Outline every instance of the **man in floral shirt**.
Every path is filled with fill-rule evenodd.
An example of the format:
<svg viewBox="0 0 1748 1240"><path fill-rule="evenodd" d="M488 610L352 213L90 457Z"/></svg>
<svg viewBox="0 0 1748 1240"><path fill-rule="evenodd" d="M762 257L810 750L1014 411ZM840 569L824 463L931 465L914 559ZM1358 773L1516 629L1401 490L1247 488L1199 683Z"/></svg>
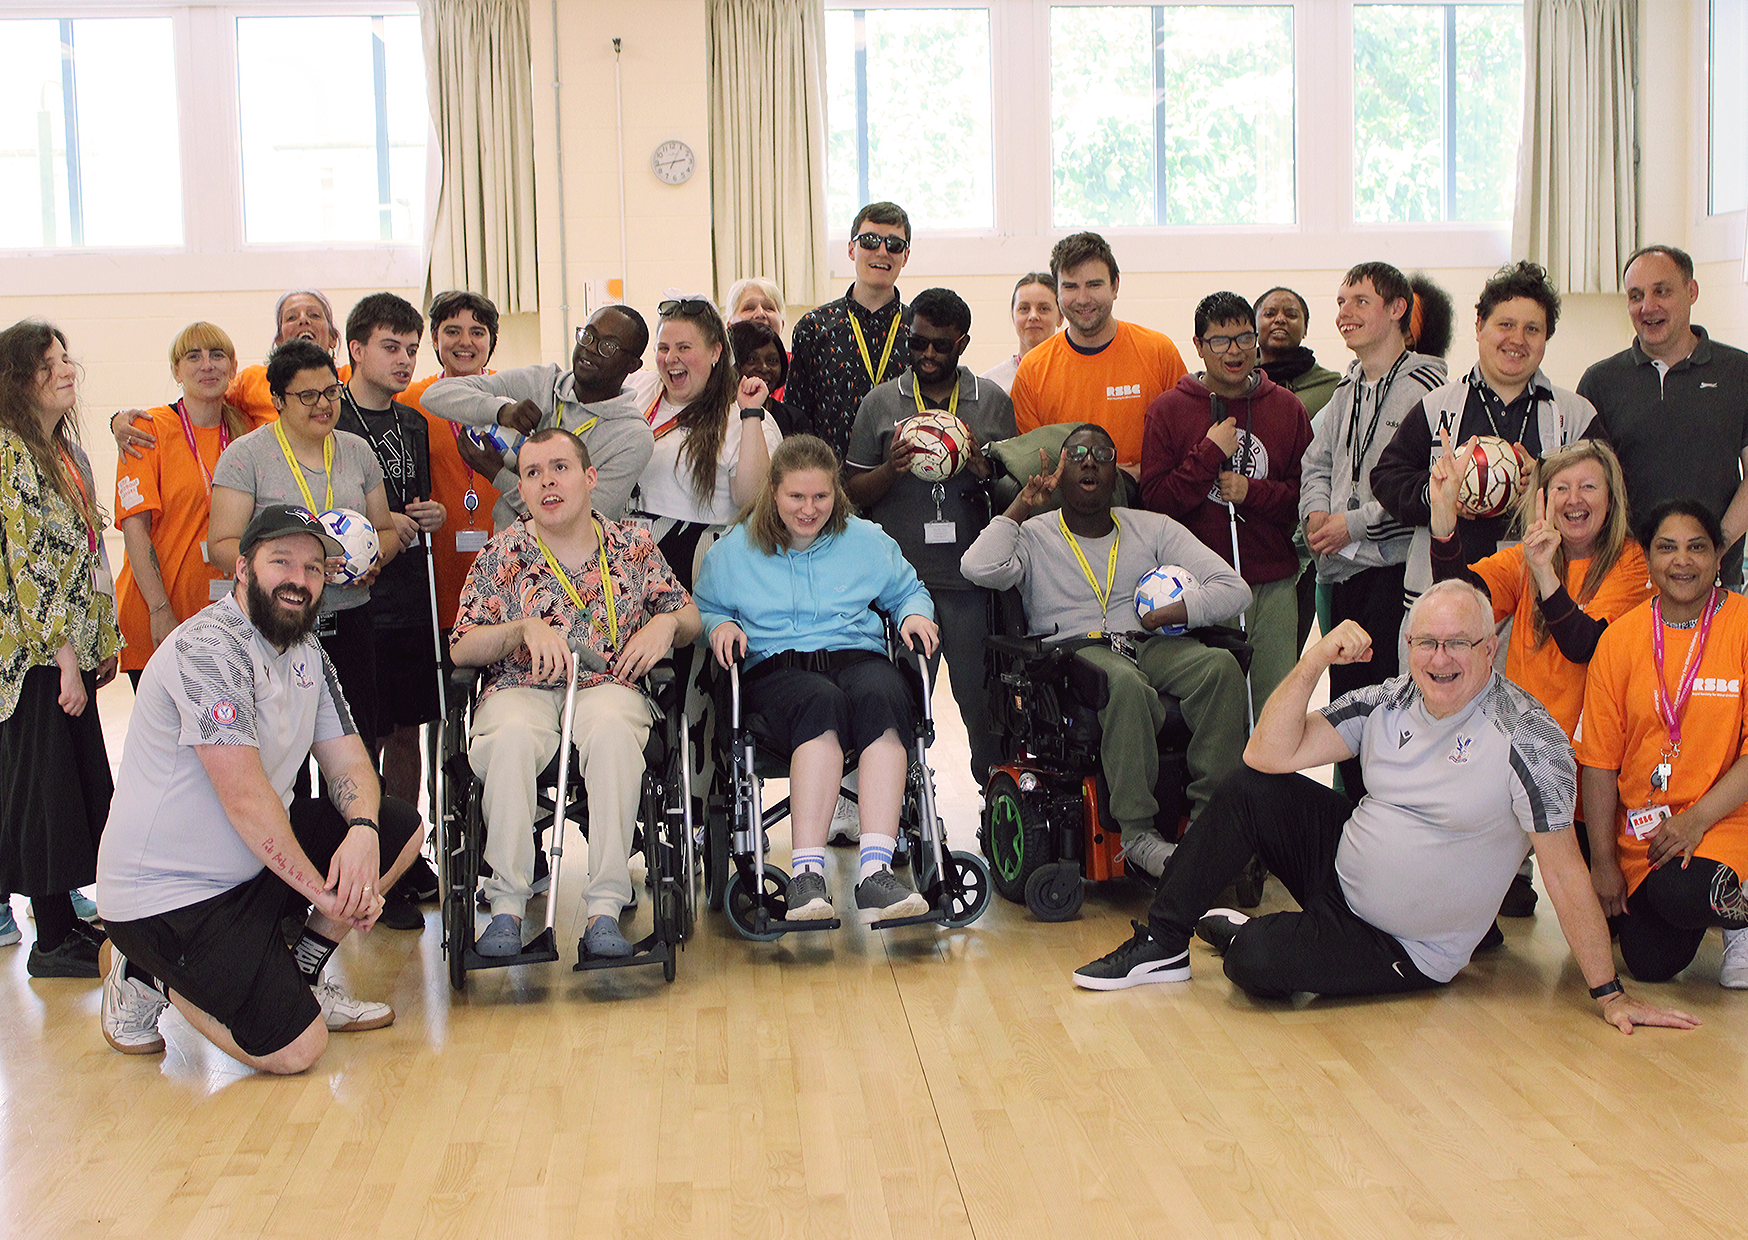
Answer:
<svg viewBox="0 0 1748 1240"><path fill-rule="evenodd" d="M633 683L676 645L692 643L702 630L699 613L646 532L634 525L607 520L590 507L597 475L583 444L568 432L551 427L531 435L518 453L519 492L530 512L488 541L468 572L451 641L453 662L487 669L471 732L470 764L484 782L484 809L488 832L484 854L494 873L484 884L493 919L475 947L482 956L512 956L522 951L521 924L533 881L536 777L557 752L570 646L585 647L600 656L608 672L579 671L573 733L589 805L589 882L584 950L591 955L626 956L633 950L618 927L618 916L632 896L628 865L650 715Z"/></svg>

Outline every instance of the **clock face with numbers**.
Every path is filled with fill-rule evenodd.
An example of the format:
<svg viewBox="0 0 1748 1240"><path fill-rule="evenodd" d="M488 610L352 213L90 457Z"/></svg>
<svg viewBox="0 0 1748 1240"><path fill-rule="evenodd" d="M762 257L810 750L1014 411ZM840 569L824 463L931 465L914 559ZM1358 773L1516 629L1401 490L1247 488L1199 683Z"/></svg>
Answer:
<svg viewBox="0 0 1748 1240"><path fill-rule="evenodd" d="M693 150L684 142L676 140L662 142L655 150L652 157L652 168L658 178L668 184L679 185L689 180L695 170L695 156Z"/></svg>

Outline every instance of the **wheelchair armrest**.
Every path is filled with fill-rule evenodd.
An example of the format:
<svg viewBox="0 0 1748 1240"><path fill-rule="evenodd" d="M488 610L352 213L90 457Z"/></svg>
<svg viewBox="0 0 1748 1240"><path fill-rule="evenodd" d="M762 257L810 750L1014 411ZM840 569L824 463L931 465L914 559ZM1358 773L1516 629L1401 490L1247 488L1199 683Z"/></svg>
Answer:
<svg viewBox="0 0 1748 1240"><path fill-rule="evenodd" d="M1237 628L1224 625L1208 625L1190 631L1186 634L1207 647L1226 650L1233 654L1242 671L1248 674L1253 651L1246 634Z"/></svg>
<svg viewBox="0 0 1748 1240"><path fill-rule="evenodd" d="M1035 637L1013 637L1001 635L990 635L985 638L986 648L991 651L1017 659L1032 660L1043 657L1047 653L1043 640Z"/></svg>
<svg viewBox="0 0 1748 1240"><path fill-rule="evenodd" d="M472 692L483 674L483 668L467 666L452 668L449 675L449 684L451 688L464 694Z"/></svg>

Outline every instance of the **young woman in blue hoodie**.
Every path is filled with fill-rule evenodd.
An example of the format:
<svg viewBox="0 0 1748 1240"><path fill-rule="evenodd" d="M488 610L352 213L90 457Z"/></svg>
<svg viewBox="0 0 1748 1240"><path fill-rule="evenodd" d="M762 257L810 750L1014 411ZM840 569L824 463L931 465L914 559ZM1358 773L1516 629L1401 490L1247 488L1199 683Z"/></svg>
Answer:
<svg viewBox="0 0 1748 1240"><path fill-rule="evenodd" d="M939 642L932 601L896 542L874 524L856 517L841 484L839 462L827 443L809 434L785 438L771 456L769 478L733 528L707 552L694 589L712 649L723 666L743 657L742 693L747 710L763 715L781 745L790 749L793 877L788 892L790 920L829 919L833 910L824 875L825 843L848 751L859 751L861 830L857 907L864 922L923 914L928 903L892 875L891 864L908 767L907 742L914 724L911 698L899 672L886 655L883 624L873 605L895 618L904 642L932 654Z"/></svg>

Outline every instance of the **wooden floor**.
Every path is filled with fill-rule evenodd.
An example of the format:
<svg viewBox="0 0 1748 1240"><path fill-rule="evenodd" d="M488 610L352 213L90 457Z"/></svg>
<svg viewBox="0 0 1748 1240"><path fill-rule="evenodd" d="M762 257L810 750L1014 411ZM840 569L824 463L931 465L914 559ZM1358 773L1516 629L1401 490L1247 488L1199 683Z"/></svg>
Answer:
<svg viewBox="0 0 1748 1240"><path fill-rule="evenodd" d="M171 1013L164 1057L121 1057L100 1038L97 983L28 979L23 946L0 952L0 1237L371 1236L874 1238L1009 1237L1737 1237L1748 1176L1748 994L1720 990L1715 933L1683 980L1644 991L1702 1016L1698 1032L1621 1035L1597 1019L1550 912L1505 926L1508 944L1438 993L1381 1001L1259 1004L1234 991L1205 947L1192 948L1195 981L1109 995L1076 991L1069 971L1124 938L1145 904L1137 888L1098 890L1077 922L1046 926L1001 901L971 930L842 931L766 945L739 941L718 917L705 921L668 986L657 968L574 975L565 964L474 974L464 996L449 990L434 914L423 933L380 930L341 948L338 973L357 994L393 1001L399 1021L379 1032L336 1036L314 1072L273 1080L239 1069ZM975 846L962 751L937 750L955 845ZM575 945L580 881L565 877L561 928ZM847 900L853 854L833 854L839 902Z"/></svg>

